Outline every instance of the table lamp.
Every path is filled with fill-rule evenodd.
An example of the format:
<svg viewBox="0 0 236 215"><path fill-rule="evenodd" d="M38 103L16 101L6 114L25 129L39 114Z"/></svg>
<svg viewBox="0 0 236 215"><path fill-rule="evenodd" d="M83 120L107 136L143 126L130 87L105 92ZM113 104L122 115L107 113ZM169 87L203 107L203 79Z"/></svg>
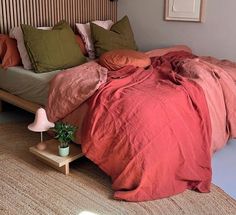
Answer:
<svg viewBox="0 0 236 215"><path fill-rule="evenodd" d="M41 108L40 108L36 111L35 118L35 119L33 123L28 126L28 129L34 132L40 132L41 134L41 141L37 146L38 149L42 148L40 149L44 150L42 149L46 147L43 146L43 132L47 131L55 126L55 124L49 121L47 117L47 115L45 109Z"/></svg>

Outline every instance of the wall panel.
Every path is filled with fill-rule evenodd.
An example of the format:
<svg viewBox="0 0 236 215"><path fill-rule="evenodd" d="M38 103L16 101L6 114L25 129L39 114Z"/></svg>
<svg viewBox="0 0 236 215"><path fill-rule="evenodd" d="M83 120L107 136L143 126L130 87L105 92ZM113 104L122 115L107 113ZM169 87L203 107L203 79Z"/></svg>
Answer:
<svg viewBox="0 0 236 215"><path fill-rule="evenodd" d="M21 24L28 24L39 27L42 26L51 26L55 24L61 20L67 20L71 25L74 29L74 24L77 22L81 22L83 23L97 19L103 20L107 19L111 19L116 22L117 16L117 1L112 2L109 0L0 0L0 33L8 33L11 28L17 26Z"/></svg>

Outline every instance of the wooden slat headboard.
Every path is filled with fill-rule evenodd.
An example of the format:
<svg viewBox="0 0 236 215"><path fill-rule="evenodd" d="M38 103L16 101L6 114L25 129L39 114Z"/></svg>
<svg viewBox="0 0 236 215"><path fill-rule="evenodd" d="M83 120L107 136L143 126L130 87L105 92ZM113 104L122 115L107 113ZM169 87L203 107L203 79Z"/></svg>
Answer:
<svg viewBox="0 0 236 215"><path fill-rule="evenodd" d="M11 28L18 26L21 24L28 24L32 25L36 27L47 26L52 26L61 20L65 20L69 22L74 29L74 27L76 22L80 22L83 23L94 20L101 20L110 19L116 22L117 16L117 1L103 0L0 0L0 33L8 33Z"/></svg>

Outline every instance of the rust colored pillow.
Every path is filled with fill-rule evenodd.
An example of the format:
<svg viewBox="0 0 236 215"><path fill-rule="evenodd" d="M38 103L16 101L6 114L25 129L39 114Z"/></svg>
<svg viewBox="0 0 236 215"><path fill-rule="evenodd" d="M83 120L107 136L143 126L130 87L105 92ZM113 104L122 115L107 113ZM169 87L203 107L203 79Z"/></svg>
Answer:
<svg viewBox="0 0 236 215"><path fill-rule="evenodd" d="M86 50L85 45L80 35L76 34L76 40L79 45L82 52L84 56L88 56L88 54Z"/></svg>
<svg viewBox="0 0 236 215"><path fill-rule="evenodd" d="M148 67L151 63L151 61L149 57L145 54L144 53L132 50L129 50L121 49L119 50L115 50L104 53L99 59L100 64L108 69L113 71L116 70L120 69L126 66L131 65L137 67L145 68Z"/></svg>
<svg viewBox="0 0 236 215"><path fill-rule="evenodd" d="M0 53L1 67L3 67L5 69L9 67L21 65L21 60L20 55L17 48L17 43L15 39L13 39L6 35L0 34Z"/></svg>

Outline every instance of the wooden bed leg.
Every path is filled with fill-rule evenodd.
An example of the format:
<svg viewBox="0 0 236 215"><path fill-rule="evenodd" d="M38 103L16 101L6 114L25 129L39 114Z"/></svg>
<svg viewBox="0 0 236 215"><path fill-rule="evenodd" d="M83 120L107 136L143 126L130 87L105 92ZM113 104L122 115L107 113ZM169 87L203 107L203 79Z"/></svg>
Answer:
<svg viewBox="0 0 236 215"><path fill-rule="evenodd" d="M3 112L3 103L0 99L0 112Z"/></svg>

